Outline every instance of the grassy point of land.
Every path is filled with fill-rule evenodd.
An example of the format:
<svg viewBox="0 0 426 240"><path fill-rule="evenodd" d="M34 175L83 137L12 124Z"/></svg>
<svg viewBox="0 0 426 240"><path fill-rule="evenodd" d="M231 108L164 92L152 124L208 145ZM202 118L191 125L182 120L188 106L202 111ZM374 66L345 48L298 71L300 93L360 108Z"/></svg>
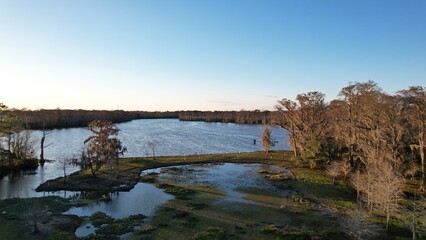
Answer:
<svg viewBox="0 0 426 240"><path fill-rule="evenodd" d="M144 157L126 158L120 159L119 172L117 177L110 174L108 166L104 167L98 172L96 177L92 176L89 170L72 174L65 179L61 177L56 179L47 181L36 189L38 191L56 191L60 190L81 191L130 191L139 180L140 173L144 170L167 166L202 163L223 163L227 162L240 163L262 163L281 164L288 161L291 152L272 152L272 158L268 157L262 152L255 152L253 153L239 153L217 154L194 155L184 156L166 156L153 158L151 157Z"/></svg>

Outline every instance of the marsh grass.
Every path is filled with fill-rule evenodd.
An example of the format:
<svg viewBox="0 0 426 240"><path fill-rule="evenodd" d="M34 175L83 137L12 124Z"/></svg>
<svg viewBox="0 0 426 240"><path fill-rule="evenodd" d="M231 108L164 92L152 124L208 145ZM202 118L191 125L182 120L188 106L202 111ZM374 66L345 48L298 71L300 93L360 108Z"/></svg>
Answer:
<svg viewBox="0 0 426 240"><path fill-rule="evenodd" d="M101 169L97 178L93 178L88 171L70 176L65 185L60 179L50 182L54 186L68 186L103 189L105 191L89 194L93 200L101 198L113 184L127 184L129 188L140 181L152 183L162 188L177 198L167 202L157 210L153 217L145 220L141 217L110 221L106 225L109 229L98 230L98 236L91 236L91 239L115 238L126 231L134 231L133 239L196 239L202 237L215 239L218 235L224 239L347 239L340 225L339 215L356 208L356 193L348 184L345 179L341 179L333 186L332 179L325 171L297 167L296 162L291 159L291 153L284 151L273 151L270 158L266 158L264 152L186 156L146 158L125 158L120 160L119 176L118 180L111 180L108 169ZM288 190L295 193L287 198L267 189L252 187L237 188L237 191L245 194L245 198L252 201L241 203L222 201L227 193L212 186L171 182L158 179L156 174L148 174L140 179L140 171L165 166L183 165L195 163L267 163L285 167L291 171L296 180L290 181L273 181L274 186L281 190ZM8 213L0 217L0 236L9 236L13 239L37 239L37 236L29 236L19 232L12 232L7 226L15 225L17 229L25 228L19 217L25 206L25 200L2 200L0 204L0 212L4 210ZM411 236L399 217L392 221L390 235L380 235L380 239L403 239ZM40 200L49 206L49 210L56 213L67 210L71 205L67 200L59 200L53 196ZM401 202L404 207L410 206L418 188L418 181L407 181L405 188L406 198ZM368 220L383 226L384 218L376 214ZM54 230L53 239L65 239L66 232Z"/></svg>

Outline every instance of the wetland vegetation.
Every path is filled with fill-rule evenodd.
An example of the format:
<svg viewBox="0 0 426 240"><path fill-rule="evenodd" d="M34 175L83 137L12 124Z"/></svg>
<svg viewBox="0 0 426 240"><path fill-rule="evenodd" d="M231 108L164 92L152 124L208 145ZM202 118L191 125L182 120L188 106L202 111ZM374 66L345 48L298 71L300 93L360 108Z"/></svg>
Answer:
<svg viewBox="0 0 426 240"><path fill-rule="evenodd" d="M222 135L237 136L243 143L227 138L219 144L212 137L218 135L219 127L235 125L215 125L205 138L209 145L206 149L219 149L228 144L250 145L249 150L261 148L255 145L257 140L264 151L227 153L205 154L184 154L177 156L158 154L158 142L148 141L146 157L137 156L120 158L127 150L125 142L118 138L119 129L113 122L101 120L90 122L82 153L72 161L80 166L80 171L67 176L65 160L63 166L63 176L45 181L35 190L44 192L71 191L70 198L51 197L1 200L0 205L2 228L5 238L52 239L79 237L89 239L141 238L158 239L172 238L183 239L303 239L414 239L424 237L426 220L425 211L425 123L426 91L421 87L411 87L394 95L384 94L375 82L354 83L342 89L339 99L326 103L322 92L299 93L295 101L287 99L279 101L276 108L282 119L277 124L287 131L288 141L292 151L277 150L273 148L277 143L269 126L263 128L257 138L237 131ZM1 164L8 167L13 162L34 159L32 145L20 121L7 111L1 115L3 137L6 143ZM6 227L13 225L22 230L18 233L12 232ZM202 144L194 139L190 139L195 147ZM173 138L173 143L182 144L178 138ZM181 136L188 136L188 131L182 131ZM166 131L174 131L169 125ZM193 128L198 123L190 123ZM162 146L170 148L170 143Z"/></svg>
<svg viewBox="0 0 426 240"><path fill-rule="evenodd" d="M160 206L148 217L136 214L114 219L104 214L94 212L91 216L72 217L65 212L70 209L89 205L96 201L107 202L111 201L111 196L106 187L102 193L95 194L91 193L83 197L66 199L54 197L4 200L0 202L0 211L5 212L1 217L4 235L16 234L5 226L15 225L23 230L20 236L24 239L58 239L66 236L71 239L78 225L91 228L95 234L85 236L84 239L113 239L125 234L128 239L161 239L172 237L179 239L287 239L347 239L350 231L346 229L344 223L351 220L351 212L357 208L356 191L352 189L345 178L339 177L334 185L331 177L322 170L298 167L290 151L271 151L271 157L266 157L263 152L165 157L147 158L125 158L120 161L120 177L130 177L155 186L174 197ZM266 188L261 185L235 187L234 191L242 194L244 201L221 201L228 196L227 192L219 186L193 180L194 174L180 174L199 170L190 170L188 163L200 167L199 163L218 164L229 163L270 165L283 167L291 172L292 179L267 180L275 188ZM25 201L39 202L48 206L54 217L46 221L38 234L32 234L24 215L18 209L25 205ZM391 239L410 238L410 233L403 224L407 213L401 213L391 224L390 233L378 230L377 240L385 237ZM69 176L67 183L77 185L94 178L89 171ZM386 221L385 216L378 214L366 219L379 229L383 228ZM110 171L106 166L100 170L96 178L109 180ZM265 168L255 173L262 178L274 172ZM417 182L409 182L405 190L408 195L412 195L415 189L408 186ZM60 215L63 222L67 222L67 228L58 223L54 225ZM407 197L404 202L408 207L413 202ZM143 170L147 173L140 176L131 171L139 172ZM65 183L60 179L56 179L56 184L60 185ZM189 181L182 181L181 176L188 177ZM136 199L134 204L143 204ZM166 170L153 170L162 167ZM279 192L286 192L285 196Z"/></svg>

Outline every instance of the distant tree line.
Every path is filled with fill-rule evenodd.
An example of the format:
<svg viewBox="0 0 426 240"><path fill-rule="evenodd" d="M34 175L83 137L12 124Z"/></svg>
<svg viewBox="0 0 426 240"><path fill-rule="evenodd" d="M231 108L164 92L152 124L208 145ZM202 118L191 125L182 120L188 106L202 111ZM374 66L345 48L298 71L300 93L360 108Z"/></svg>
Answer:
<svg viewBox="0 0 426 240"><path fill-rule="evenodd" d="M217 122L229 123L248 124L276 124L280 122L282 117L278 111L262 111L258 110L248 111L243 109L239 111L185 111L179 112L179 119L182 121L194 121Z"/></svg>
<svg viewBox="0 0 426 240"><path fill-rule="evenodd" d="M91 122L95 120L107 120L113 123L118 123L130 121L136 119L178 118L178 112L158 112L136 111L129 111L117 110L113 111L99 110L67 110L56 109L52 110L36 110L32 111L28 110L9 110L8 113L19 117L24 125L28 128L33 129L51 129L58 128L81 127L86 127Z"/></svg>
<svg viewBox="0 0 426 240"><path fill-rule="evenodd" d="M86 127L91 121L98 120L106 120L115 123L119 123L126 122L137 119L178 119L182 121L193 121L216 122L244 124L280 124L282 117L278 111L264 111L256 110L250 111L246 110L234 111L169 111L163 112L157 111L153 112L143 111L130 111L116 110L112 111L100 110L63 110L59 109L25 110L7 109L8 114L18 117L25 127L31 129L48 129L78 127Z"/></svg>

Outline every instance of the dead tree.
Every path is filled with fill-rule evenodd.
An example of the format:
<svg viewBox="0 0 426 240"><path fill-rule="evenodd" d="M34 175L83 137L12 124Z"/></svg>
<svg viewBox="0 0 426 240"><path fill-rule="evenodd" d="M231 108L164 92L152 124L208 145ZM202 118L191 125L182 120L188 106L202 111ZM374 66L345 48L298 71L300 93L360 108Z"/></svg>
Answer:
<svg viewBox="0 0 426 240"><path fill-rule="evenodd" d="M151 149L152 153L152 157L154 161L155 159L155 150L157 146L157 143L154 141L149 141L147 145L149 149Z"/></svg>
<svg viewBox="0 0 426 240"><path fill-rule="evenodd" d="M262 143L263 149L265 152L266 156L268 156L272 146L273 142L271 140L271 129L267 127L264 127L262 133Z"/></svg>
<svg viewBox="0 0 426 240"><path fill-rule="evenodd" d="M44 149L52 145L53 144L49 144L45 145L46 135L47 137L50 133L51 135L51 131L47 131L44 126L44 124L43 123L42 138L41 136L40 147L40 164L44 164L45 162L44 153Z"/></svg>

